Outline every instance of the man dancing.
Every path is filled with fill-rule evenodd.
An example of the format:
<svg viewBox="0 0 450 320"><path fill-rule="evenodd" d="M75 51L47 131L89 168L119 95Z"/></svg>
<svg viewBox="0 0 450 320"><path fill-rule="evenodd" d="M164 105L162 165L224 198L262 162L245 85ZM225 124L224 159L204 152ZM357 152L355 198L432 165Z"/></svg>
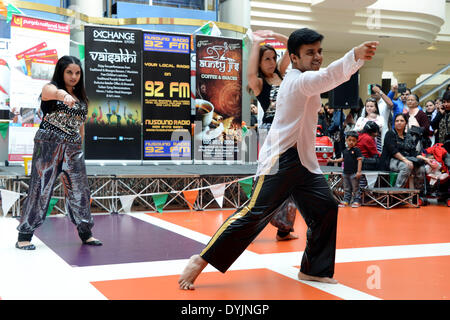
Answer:
<svg viewBox="0 0 450 320"><path fill-rule="evenodd" d="M315 140L318 112L321 106L320 93L329 91L347 80L363 65L365 60L371 60L379 43L375 41L363 43L347 52L342 58L331 63L327 68L320 70L323 58L321 44L324 36L306 27L293 32L289 37L287 46L293 69L288 72L280 86L277 103L277 111L265 142L261 150L257 173L257 177L249 203L239 209L227 219L214 235L202 252L191 257L178 281L181 290L194 290L194 282L208 263L224 273L258 235L270 221L277 209L288 197L292 197L307 226L307 241L298 276L300 280L318 281L328 283L337 283L334 277L338 204L332 194L331 190L320 169L315 153Z"/></svg>

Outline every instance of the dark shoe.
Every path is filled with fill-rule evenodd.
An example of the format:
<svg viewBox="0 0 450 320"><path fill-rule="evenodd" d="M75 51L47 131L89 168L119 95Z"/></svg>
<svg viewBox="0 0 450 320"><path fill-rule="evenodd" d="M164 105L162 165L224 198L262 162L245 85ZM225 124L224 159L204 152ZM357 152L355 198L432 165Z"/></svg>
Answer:
<svg viewBox="0 0 450 320"><path fill-rule="evenodd" d="M101 241L97 240L93 240L91 241L83 241L83 244L87 245L96 246L101 246L103 245Z"/></svg>
<svg viewBox="0 0 450 320"><path fill-rule="evenodd" d="M15 247L22 250L34 250L37 248L32 244L23 246L19 246L19 244L20 243L16 242Z"/></svg>

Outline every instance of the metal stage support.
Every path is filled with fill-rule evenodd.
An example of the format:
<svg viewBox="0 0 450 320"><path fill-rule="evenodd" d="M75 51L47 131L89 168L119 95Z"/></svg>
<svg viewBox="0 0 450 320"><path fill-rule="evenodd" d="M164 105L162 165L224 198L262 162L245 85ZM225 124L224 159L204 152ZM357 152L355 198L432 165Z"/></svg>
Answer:
<svg viewBox="0 0 450 320"><path fill-rule="evenodd" d="M157 211L152 196L156 194L167 193L168 197L163 210L191 210L184 193L186 191L198 191L198 195L192 209L198 211L209 209L221 209L214 197L209 187L213 185L224 184L225 189L222 208L230 208L235 209L245 204L248 200L247 196L237 180L254 175L255 166L240 165L240 169L235 170L229 165L220 166L216 165L198 165L190 167L172 165L160 166L118 166L88 167L88 180L91 192L91 209L93 213L98 212L119 213L124 211L120 198L122 196L135 196L131 211ZM10 171L8 175L0 175L0 188L20 193L20 197L11 208L11 214L15 217L20 216L20 210L28 190L30 176L26 176L21 172L24 168L4 167L1 171ZM59 199L53 208L52 214L65 213L64 186L59 179L53 190L52 198ZM145 174L154 171L162 172L168 171L173 173Z"/></svg>

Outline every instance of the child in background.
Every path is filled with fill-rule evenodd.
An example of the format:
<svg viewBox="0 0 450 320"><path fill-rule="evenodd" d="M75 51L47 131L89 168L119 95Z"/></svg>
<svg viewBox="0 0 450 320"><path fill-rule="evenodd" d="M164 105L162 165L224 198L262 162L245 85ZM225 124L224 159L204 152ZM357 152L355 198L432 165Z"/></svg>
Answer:
<svg viewBox="0 0 450 320"><path fill-rule="evenodd" d="M440 163L436 160L432 154L428 154L427 153L426 158L430 160L425 164L425 168L427 176L430 180L430 185L433 186L438 180L443 181L447 179L449 175L447 172L442 172L441 167L442 167Z"/></svg>
<svg viewBox="0 0 450 320"><path fill-rule="evenodd" d="M361 206L361 195L360 182L362 166L362 154L360 150L356 145L358 140L358 133L355 131L348 131L346 134L346 148L343 152L343 157L336 159L328 159L328 162L337 163L344 162L343 176L344 190L344 197L343 202L338 206L344 207L352 203L352 207L356 208Z"/></svg>

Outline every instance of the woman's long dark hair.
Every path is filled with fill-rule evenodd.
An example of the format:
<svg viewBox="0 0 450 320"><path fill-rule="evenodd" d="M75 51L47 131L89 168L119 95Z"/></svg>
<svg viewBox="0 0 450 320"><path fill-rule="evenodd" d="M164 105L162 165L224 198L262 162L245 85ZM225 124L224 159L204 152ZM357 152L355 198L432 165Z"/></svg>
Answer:
<svg viewBox="0 0 450 320"><path fill-rule="evenodd" d="M58 89L66 90L66 86L64 80L64 72L67 67L71 64L77 64L80 68L80 77L79 81L73 89L74 93L79 100L87 104L88 100L85 89L84 84L84 76L82 67L81 62L77 57L67 55L60 58L57 63L54 72L51 83L57 86Z"/></svg>
<svg viewBox="0 0 450 320"><path fill-rule="evenodd" d="M274 52L276 58L278 55L276 51L271 45L265 44L260 47L259 56L259 61L258 65L260 65L261 60L265 52L269 50ZM279 79L283 79L283 78L280 71L278 70L278 66L276 66L274 73L275 73L281 78ZM259 77L264 79L265 77L263 73L260 68L259 66L258 68L258 75Z"/></svg>

